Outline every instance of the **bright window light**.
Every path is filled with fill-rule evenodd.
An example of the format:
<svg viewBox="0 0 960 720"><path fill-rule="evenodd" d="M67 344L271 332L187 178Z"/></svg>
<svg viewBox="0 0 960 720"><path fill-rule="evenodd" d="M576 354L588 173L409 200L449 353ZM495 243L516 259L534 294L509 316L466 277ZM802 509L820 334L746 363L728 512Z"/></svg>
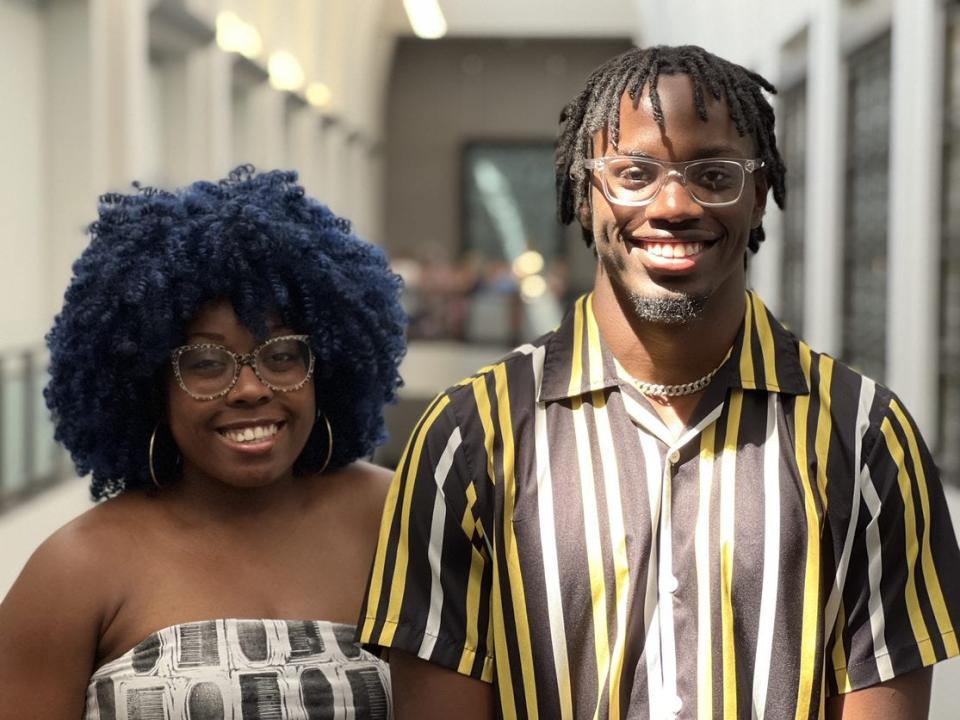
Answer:
<svg viewBox="0 0 960 720"><path fill-rule="evenodd" d="M278 90L285 91L297 91L303 87L305 79L303 69L296 57L289 52L281 50L271 54L268 61L269 78L271 86Z"/></svg>
<svg viewBox="0 0 960 720"><path fill-rule="evenodd" d="M403 0L404 7L413 30L418 37L426 39L436 39L444 36L447 31L447 23L437 0Z"/></svg>
<svg viewBox="0 0 960 720"><path fill-rule="evenodd" d="M216 20L216 41L219 47L226 52L234 52L239 53L250 59L258 58L262 51L262 41L259 33L254 26L244 21L235 14L228 11L218 13Z"/></svg>

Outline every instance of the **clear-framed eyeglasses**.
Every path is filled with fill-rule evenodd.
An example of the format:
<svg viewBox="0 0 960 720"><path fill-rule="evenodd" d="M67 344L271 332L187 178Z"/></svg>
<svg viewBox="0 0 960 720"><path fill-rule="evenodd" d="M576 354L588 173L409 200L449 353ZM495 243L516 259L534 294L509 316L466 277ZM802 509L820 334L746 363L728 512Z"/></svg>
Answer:
<svg viewBox="0 0 960 720"><path fill-rule="evenodd" d="M309 345L307 335L286 335L269 339L245 354L235 353L217 344L203 343L180 346L171 352L171 361L176 379L182 390L197 400L211 400L226 395L236 384L243 366L249 365L263 385L276 392L291 392L299 389L310 380L314 367L314 357Z"/></svg>
<svg viewBox="0 0 960 720"><path fill-rule="evenodd" d="M717 158L677 162L662 161L638 156L605 156L583 160L583 167L598 173L604 194L608 201L617 205L637 207L651 203L671 176L676 177L698 204L707 207L720 207L735 204L741 197L747 174L751 174L763 167L764 163L759 159L739 159Z"/></svg>

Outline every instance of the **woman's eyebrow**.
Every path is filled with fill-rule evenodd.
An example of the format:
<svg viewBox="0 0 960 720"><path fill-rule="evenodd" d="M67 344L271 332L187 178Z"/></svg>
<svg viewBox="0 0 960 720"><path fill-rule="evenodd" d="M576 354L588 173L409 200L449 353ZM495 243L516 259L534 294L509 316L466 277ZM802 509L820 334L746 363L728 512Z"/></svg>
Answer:
<svg viewBox="0 0 960 720"><path fill-rule="evenodd" d="M188 334L188 339L205 339L215 341L221 343L225 341L225 337L222 335L217 333L204 331L196 331Z"/></svg>

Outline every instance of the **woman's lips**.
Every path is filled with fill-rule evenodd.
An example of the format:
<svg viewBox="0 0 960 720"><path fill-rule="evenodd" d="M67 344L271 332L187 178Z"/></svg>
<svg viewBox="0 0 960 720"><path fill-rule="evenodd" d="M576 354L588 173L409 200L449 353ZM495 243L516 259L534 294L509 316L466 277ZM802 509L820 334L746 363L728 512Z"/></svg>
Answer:
<svg viewBox="0 0 960 720"><path fill-rule="evenodd" d="M235 451L246 454L260 454L269 452L276 443L279 435L284 429L285 423L279 422L269 422L240 428L222 429L218 430L217 434L221 441Z"/></svg>

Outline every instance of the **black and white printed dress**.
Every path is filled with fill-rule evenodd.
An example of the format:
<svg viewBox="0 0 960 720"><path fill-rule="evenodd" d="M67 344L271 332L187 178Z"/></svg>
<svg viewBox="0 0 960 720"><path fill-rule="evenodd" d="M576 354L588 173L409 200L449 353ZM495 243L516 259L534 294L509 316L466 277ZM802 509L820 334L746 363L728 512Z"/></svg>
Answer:
<svg viewBox="0 0 960 720"><path fill-rule="evenodd" d="M125 654L103 665L94 673L88 687L85 720L389 720L392 716L389 667L354 643L355 626L321 621L308 621L223 619L179 624L155 632Z"/></svg>

